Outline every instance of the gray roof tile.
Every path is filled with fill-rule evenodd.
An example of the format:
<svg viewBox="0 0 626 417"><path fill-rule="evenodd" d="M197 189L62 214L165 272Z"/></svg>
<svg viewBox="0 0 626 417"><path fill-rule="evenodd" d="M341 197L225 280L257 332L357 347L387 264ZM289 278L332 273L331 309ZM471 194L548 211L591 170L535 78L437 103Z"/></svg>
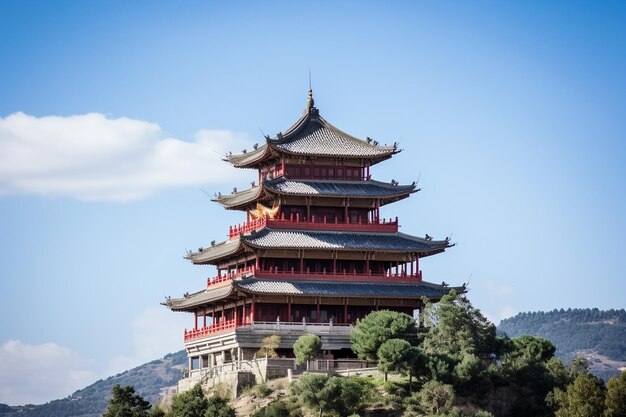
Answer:
<svg viewBox="0 0 626 417"><path fill-rule="evenodd" d="M385 155L390 155L396 152L395 147L377 146L353 137L336 128L320 117L309 117L304 120L295 128L290 129L290 131L275 139L272 139L268 142L275 147L291 153L297 154L352 157L377 157Z"/></svg>
<svg viewBox="0 0 626 417"><path fill-rule="evenodd" d="M316 108L311 108L302 115L290 128L271 139L266 139L266 143L255 150L240 154L227 156L226 160L238 167L253 167L271 155L272 150L276 152L287 152L293 154L353 158L366 158L375 163L387 158L400 151L394 146L381 146L358 139L336 128L320 116Z"/></svg>
<svg viewBox="0 0 626 417"><path fill-rule="evenodd" d="M323 231L287 230L266 228L241 238L246 244L254 247L269 248L292 248L317 249L362 250L402 251L419 252L425 254L439 252L450 246L448 240L438 241L428 240L400 233L341 232Z"/></svg>
<svg viewBox="0 0 626 417"><path fill-rule="evenodd" d="M360 296L385 297L418 298L424 296L430 298L439 298L449 292L452 288L425 282L411 284L391 283L376 283L317 281L305 281L293 280L289 281L275 280L263 280L255 278L249 278L234 282L235 287L244 291L260 294L316 295L329 296Z"/></svg>
<svg viewBox="0 0 626 417"><path fill-rule="evenodd" d="M271 180L265 180L263 186L270 191L282 194L301 195L361 197L387 197L404 195L415 191L415 185L394 185L377 181L312 180L292 179L279 178Z"/></svg>

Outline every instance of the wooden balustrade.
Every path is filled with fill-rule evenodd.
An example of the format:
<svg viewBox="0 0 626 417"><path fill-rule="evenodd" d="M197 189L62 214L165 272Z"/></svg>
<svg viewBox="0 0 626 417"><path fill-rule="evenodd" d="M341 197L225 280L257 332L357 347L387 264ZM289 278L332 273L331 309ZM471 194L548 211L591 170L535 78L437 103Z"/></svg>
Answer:
<svg viewBox="0 0 626 417"><path fill-rule="evenodd" d="M189 330L185 329L184 334L184 340L186 341L203 337L216 333L221 332L239 327L251 325L253 323L242 320L236 320L227 320L216 323L209 326L197 329L193 329Z"/></svg>
<svg viewBox="0 0 626 417"><path fill-rule="evenodd" d="M271 267L263 270L252 266L207 279L207 286L213 285L238 278L247 275L253 276L258 278L273 279L297 279L347 281L353 282L357 281L364 282L422 282L422 270L412 273L408 272L392 273L374 273L370 270L367 272L359 272L355 269L350 271L345 269L338 271L328 271L324 268L319 272L313 271L312 273L308 267L305 271L296 271L293 267L289 270L283 271L276 267Z"/></svg>
<svg viewBox="0 0 626 417"><path fill-rule="evenodd" d="M283 215L277 219L270 219L266 217L257 219L234 226L229 226L229 238L232 239L244 234L264 228L266 226L279 229L331 230L336 231L366 231L371 232L394 233L398 231L398 218L392 219L381 219L377 221L361 220L353 223L347 222L339 222L336 216L331 222L326 217L312 216L310 220L305 218L301 218L299 214L291 215L288 218Z"/></svg>
<svg viewBox="0 0 626 417"><path fill-rule="evenodd" d="M311 272L309 268L302 272L296 271L292 268L288 271L281 271L276 267L264 270L256 269L253 276L260 278L273 279L308 279L340 281L361 282L422 282L422 272L421 270L412 274L410 273L372 273L372 271L364 272L359 272L354 269L351 271L343 270L334 272L324 269L320 272Z"/></svg>
<svg viewBox="0 0 626 417"><path fill-rule="evenodd" d="M213 285L219 283L231 280L248 274L252 275L256 272L256 268L253 266L244 268L238 269L233 272L229 272L221 275L218 275L212 278L207 278L207 286Z"/></svg>

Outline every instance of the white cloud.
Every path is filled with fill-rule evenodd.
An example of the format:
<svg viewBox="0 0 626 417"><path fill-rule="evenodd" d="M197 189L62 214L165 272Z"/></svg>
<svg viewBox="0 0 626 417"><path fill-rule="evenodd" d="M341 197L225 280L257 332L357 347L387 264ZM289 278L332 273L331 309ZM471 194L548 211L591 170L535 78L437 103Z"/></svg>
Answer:
<svg viewBox="0 0 626 417"><path fill-rule="evenodd" d="M9 340L0 347L0 403L7 403L13 405L21 405L29 403L42 403L55 399L64 397L96 380L96 376L93 372L86 370L87 365L79 354L54 343L46 343L38 345L29 345L17 340Z"/></svg>
<svg viewBox="0 0 626 417"><path fill-rule="evenodd" d="M111 376L150 361L162 357L166 354L175 352L183 349L183 331L185 327L190 327L190 318L188 314L176 314L164 308L154 307L143 311L131 321L131 327L134 352L130 355L117 356L110 360L108 367L105 372L105 377Z"/></svg>
<svg viewBox="0 0 626 417"><path fill-rule="evenodd" d="M12 194L25 193L52 196L62 196L85 200L125 201L143 198L165 188L215 184L242 174L220 159L230 150L237 152L247 146L247 137L225 130L203 130L196 133L193 141L188 142L168 137L157 124L126 118L111 119L97 113L64 117L60 116L35 117L22 113L15 113L0 119L0 194Z"/></svg>

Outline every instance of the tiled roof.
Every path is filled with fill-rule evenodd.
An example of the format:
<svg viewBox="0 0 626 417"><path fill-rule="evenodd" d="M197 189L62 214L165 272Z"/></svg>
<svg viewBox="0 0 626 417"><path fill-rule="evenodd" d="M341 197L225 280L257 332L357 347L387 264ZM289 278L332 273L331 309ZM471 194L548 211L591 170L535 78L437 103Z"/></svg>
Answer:
<svg viewBox="0 0 626 417"><path fill-rule="evenodd" d="M415 185L394 185L387 183L376 181L312 180L290 179L282 178L263 180L263 187L255 187L234 193L221 195L213 200L228 208L233 208L265 199L265 190L277 194L308 196L321 196L363 198L384 198L403 197L413 192L417 191Z"/></svg>
<svg viewBox="0 0 626 417"><path fill-rule="evenodd" d="M340 130L333 126L316 113L316 109L312 109L300 119L287 131L268 141L271 146L294 154L309 155L374 158L391 155L397 152L396 146L378 146L356 138Z"/></svg>
<svg viewBox="0 0 626 417"><path fill-rule="evenodd" d="M296 230L287 230L265 228L257 232L240 238L247 245L262 248L288 248L321 249L356 250L402 251L417 252L422 256L441 252L451 246L447 240L436 241L415 237L401 233L379 233L316 231Z"/></svg>
<svg viewBox="0 0 626 417"><path fill-rule="evenodd" d="M200 264L209 263L214 260L221 258L221 257L231 255L237 252L241 247L241 243L239 239L228 240L211 246L207 248L202 248L196 252L191 252L185 257L191 260L195 264Z"/></svg>
<svg viewBox="0 0 626 417"><path fill-rule="evenodd" d="M221 195L214 199L213 200L223 205L224 207L229 208L256 201L262 194L263 188L258 186L246 190L229 194Z"/></svg>
<svg viewBox="0 0 626 417"><path fill-rule="evenodd" d="M275 138L266 137L266 143L249 152L235 155L229 154L225 159L237 167L244 167L251 168L267 158L274 153L289 153L299 155L306 155L347 158L361 158L368 159L375 163L388 158L400 151L396 146L380 146L354 137L333 126L319 115L317 108L313 107L304 111L305 112L291 127L284 132L277 134Z"/></svg>
<svg viewBox="0 0 626 417"><path fill-rule="evenodd" d="M256 149L245 153L232 155L228 155L225 160L232 163L235 167L245 167L250 164L253 164L261 160L266 157L270 153L269 149L267 145L262 145Z"/></svg>
<svg viewBox="0 0 626 417"><path fill-rule="evenodd" d="M391 283L374 283L318 281L283 281L261 280L254 277L234 282L234 286L245 292L260 294L314 295L329 296L353 296L376 297L419 298L424 296L430 298L439 298L449 292L452 288L425 282L411 284Z"/></svg>
<svg viewBox="0 0 626 417"><path fill-rule="evenodd" d="M310 180L277 178L279 179L265 180L262 185L269 191L280 194L303 195L313 195L317 196L324 195L330 196L361 197L388 197L405 195L415 191L415 185L394 185L377 181Z"/></svg>
<svg viewBox="0 0 626 417"><path fill-rule="evenodd" d="M182 298L168 298L161 304L165 305L174 311L193 311L194 308L210 302L222 299L230 295L234 290L232 284L226 286L199 291L191 294L186 294L186 296Z"/></svg>

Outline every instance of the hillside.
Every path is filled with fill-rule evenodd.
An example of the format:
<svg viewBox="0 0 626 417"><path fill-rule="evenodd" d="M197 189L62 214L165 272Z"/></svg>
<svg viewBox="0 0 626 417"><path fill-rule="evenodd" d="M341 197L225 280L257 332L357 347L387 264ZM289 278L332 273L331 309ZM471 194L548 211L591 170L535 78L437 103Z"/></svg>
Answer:
<svg viewBox="0 0 626 417"><path fill-rule="evenodd" d="M595 309L579 309L555 310L548 312L536 312L520 313L513 317L501 321L497 331L507 334L510 338L526 334L543 337L551 341L557 348L556 355L566 362L578 355L586 357L589 361L592 372L605 379L619 374L618 368L626 366L626 313L625 309L603 311Z"/></svg>
<svg viewBox="0 0 626 417"><path fill-rule="evenodd" d="M111 394L111 389L115 384L126 385L133 385L139 394L149 401L154 404L158 402L162 391L176 384L180 378L182 369L186 363L186 352L182 350L124 372L104 380L100 380L85 388L75 392L67 398L56 400L40 405L30 405L11 407L0 403L0 417L99 417L104 412Z"/></svg>

